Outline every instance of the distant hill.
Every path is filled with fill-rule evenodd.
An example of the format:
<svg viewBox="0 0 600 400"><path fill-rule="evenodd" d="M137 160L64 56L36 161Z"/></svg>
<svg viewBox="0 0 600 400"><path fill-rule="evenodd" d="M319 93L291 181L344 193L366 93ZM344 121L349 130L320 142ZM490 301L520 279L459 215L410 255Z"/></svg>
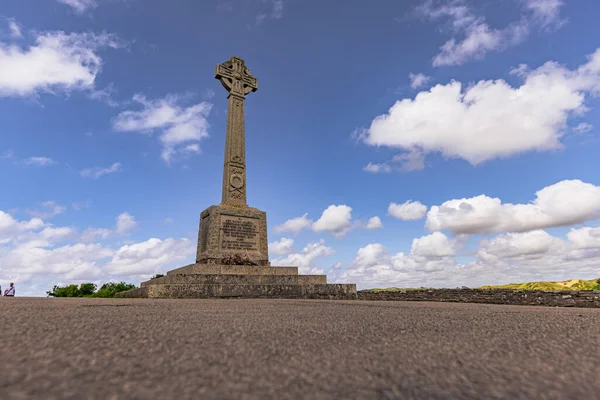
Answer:
<svg viewBox="0 0 600 400"><path fill-rule="evenodd" d="M482 286L481 289L508 289L531 290L600 290L600 278L597 279L587 280L576 279L559 282L531 282L514 284L510 284L498 286Z"/></svg>

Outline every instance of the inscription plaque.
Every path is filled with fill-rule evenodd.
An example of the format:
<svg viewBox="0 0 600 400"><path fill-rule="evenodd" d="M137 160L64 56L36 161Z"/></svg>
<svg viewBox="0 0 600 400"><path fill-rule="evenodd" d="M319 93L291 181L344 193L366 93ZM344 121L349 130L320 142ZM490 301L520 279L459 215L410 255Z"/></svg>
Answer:
<svg viewBox="0 0 600 400"><path fill-rule="evenodd" d="M254 218L225 216L223 215L221 219L221 250L250 252L249 251L255 252L259 251L259 242L258 223Z"/></svg>

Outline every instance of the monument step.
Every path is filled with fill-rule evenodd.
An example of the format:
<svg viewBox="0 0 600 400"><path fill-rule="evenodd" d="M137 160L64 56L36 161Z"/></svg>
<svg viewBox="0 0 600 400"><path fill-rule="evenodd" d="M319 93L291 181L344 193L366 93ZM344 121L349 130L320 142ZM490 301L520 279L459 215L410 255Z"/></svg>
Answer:
<svg viewBox="0 0 600 400"><path fill-rule="evenodd" d="M353 300L357 299L356 284L317 284L295 285L248 285L226 284L152 284L124 292L117 293L116 297L127 298L183 299L202 298L279 298L302 299L324 299Z"/></svg>
<svg viewBox="0 0 600 400"><path fill-rule="evenodd" d="M142 286L161 284L226 284L249 285L295 285L318 284L327 284L327 279L326 275L244 275L222 274L169 274L166 276L157 278L141 283Z"/></svg>
<svg viewBox="0 0 600 400"><path fill-rule="evenodd" d="M209 274L248 275L298 275L298 267L275 267L257 266L235 265L207 264L191 264L167 272L167 275L184 274Z"/></svg>

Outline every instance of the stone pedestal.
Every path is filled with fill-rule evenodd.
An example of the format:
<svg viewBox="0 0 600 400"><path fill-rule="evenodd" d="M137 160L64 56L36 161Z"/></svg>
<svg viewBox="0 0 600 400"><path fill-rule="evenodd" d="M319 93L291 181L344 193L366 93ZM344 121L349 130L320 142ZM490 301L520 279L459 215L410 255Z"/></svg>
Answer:
<svg viewBox="0 0 600 400"><path fill-rule="evenodd" d="M263 266L269 265L268 256L268 247L266 213L255 208L245 206L221 205L210 206L201 213L198 240L196 262L200 264L221 264L224 259L240 256L252 264Z"/></svg>

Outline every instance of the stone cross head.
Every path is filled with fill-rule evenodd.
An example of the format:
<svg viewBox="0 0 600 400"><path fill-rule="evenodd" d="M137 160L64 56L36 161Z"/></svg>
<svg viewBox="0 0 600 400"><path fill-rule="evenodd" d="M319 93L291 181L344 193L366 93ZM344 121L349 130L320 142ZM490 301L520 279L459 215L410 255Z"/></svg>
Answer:
<svg viewBox="0 0 600 400"><path fill-rule="evenodd" d="M237 57L231 57L231 59L223 63L216 66L215 73L215 78L219 80L223 86L230 94L244 98L246 94L256 91L258 88L258 84L257 79L253 76L245 65L244 60Z"/></svg>

